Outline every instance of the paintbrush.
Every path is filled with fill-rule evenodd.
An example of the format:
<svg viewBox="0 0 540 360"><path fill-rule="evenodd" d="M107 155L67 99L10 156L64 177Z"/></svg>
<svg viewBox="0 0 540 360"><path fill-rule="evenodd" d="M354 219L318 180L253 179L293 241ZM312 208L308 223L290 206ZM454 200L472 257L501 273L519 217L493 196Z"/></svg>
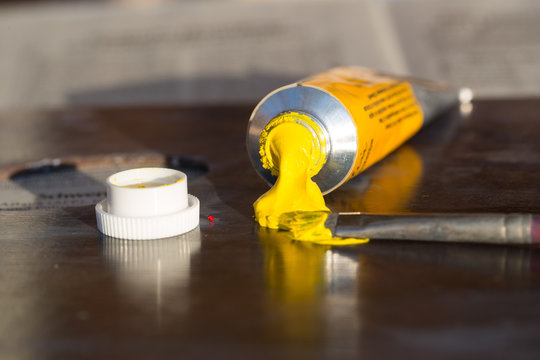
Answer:
<svg viewBox="0 0 540 360"><path fill-rule="evenodd" d="M540 244L540 216L529 214L476 214L472 213L456 214L376 214L354 213L329 213L324 225L331 231L333 236L341 237L398 240L411 240L445 242L457 242L495 244Z"/></svg>
<svg viewBox="0 0 540 360"><path fill-rule="evenodd" d="M349 213L305 212L284 213L280 219L280 228L291 231L293 238L306 240L315 235L331 232L331 236L342 238L401 240L412 240L442 242L456 242L494 244L540 244L540 215L524 214L477 214L473 213L453 214L444 213L408 214L368 214L359 212Z"/></svg>

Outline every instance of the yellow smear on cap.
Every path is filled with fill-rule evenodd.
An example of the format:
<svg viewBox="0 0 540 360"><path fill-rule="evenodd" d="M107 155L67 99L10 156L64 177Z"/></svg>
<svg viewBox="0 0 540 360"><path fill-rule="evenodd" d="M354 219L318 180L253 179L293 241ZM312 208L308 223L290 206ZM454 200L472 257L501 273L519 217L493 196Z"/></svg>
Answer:
<svg viewBox="0 0 540 360"><path fill-rule="evenodd" d="M311 179L322 167L326 156L324 142L320 140L324 138L317 135L322 133L320 129L307 115L293 112L289 112L275 118L261 134L260 151L264 167L272 170L278 177L274 186L254 203L255 217L260 226L277 229L289 230L292 237L297 240L308 241L330 245L345 245L365 243L367 239L344 239L332 237L330 230L324 227L325 217L305 217L300 215L305 212L326 214L329 210L326 206L322 193L316 183ZM281 216L288 213L296 213L291 217ZM310 222L310 226L305 225Z"/></svg>

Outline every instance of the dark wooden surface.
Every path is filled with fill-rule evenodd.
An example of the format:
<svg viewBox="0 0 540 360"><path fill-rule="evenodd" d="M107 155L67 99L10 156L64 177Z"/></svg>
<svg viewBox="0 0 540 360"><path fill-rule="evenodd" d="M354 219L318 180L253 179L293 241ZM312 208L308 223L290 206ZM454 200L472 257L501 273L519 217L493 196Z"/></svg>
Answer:
<svg viewBox="0 0 540 360"><path fill-rule="evenodd" d="M0 358L219 358L282 359L311 358L540 359L540 253L539 249L455 244L372 242L363 246L335 248L292 242L282 233L257 229L252 219L252 202L268 188L252 169L245 150L245 128L252 106L203 106L176 108L86 109L44 112L5 112L0 114L0 166L7 180L12 170L41 159L149 151L190 157L205 163L210 171L189 181L189 192L201 199L201 228L187 236L150 242L128 242L99 236L92 206L0 212ZM540 212L540 100L509 101L478 101L470 117L461 117L457 109L434 123L381 163L326 197L333 211L438 212ZM206 219L209 215L216 217L212 224Z"/></svg>

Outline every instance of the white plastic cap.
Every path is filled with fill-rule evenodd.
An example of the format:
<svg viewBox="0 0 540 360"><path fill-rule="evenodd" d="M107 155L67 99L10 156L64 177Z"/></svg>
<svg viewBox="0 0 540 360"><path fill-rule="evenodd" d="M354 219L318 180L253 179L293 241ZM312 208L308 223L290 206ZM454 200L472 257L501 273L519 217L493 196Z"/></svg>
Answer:
<svg viewBox="0 0 540 360"><path fill-rule="evenodd" d="M120 172L112 175L106 180L107 198L97 204L95 208L96 212L98 230L106 235L118 238L139 240L165 238L186 233L199 225L199 199L187 193L187 175L177 170L162 168L140 168Z"/></svg>

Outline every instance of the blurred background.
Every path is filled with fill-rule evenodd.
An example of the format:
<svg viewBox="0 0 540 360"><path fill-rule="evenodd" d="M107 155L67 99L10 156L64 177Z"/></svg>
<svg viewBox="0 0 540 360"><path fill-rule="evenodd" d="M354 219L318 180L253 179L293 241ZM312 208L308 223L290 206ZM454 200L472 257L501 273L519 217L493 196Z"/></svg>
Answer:
<svg viewBox="0 0 540 360"><path fill-rule="evenodd" d="M534 97L540 94L540 2L533 0L455 0L451 2L444 0L208 0L204 1L140 0L94 1L13 1L0 1L0 109L177 104L254 103L273 89L334 66L359 65L399 74L407 74L472 87L479 97Z"/></svg>

